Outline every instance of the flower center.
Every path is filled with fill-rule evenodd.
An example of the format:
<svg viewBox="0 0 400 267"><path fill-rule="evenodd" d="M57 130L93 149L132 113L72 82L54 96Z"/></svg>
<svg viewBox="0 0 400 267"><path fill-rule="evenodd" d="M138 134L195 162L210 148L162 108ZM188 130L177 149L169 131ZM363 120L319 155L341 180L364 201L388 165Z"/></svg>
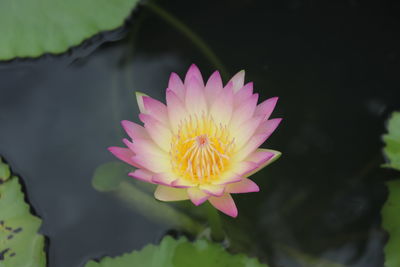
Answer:
<svg viewBox="0 0 400 267"><path fill-rule="evenodd" d="M234 139L230 138L229 132L226 125L216 125L211 116L203 114L199 117L195 115L187 118L181 121L178 132L172 139L170 152L172 169L177 175L197 184L205 184L219 179L220 175L229 165L232 152L234 148Z"/></svg>

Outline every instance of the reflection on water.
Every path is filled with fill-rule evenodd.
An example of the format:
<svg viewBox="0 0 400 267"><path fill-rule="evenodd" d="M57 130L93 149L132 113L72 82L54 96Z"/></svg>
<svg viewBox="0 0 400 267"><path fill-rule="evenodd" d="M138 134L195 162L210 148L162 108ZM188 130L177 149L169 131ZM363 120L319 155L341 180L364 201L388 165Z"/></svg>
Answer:
<svg viewBox="0 0 400 267"><path fill-rule="evenodd" d="M384 120L392 109L399 109L399 38L395 37L400 23L394 16L393 7L356 3L338 3L330 8L305 1L281 1L277 3L258 1L206 1L196 8L180 1L169 1L164 7L183 21L210 45L231 73L245 68L248 81L253 81L261 99L279 95L280 102L273 116L285 118L280 128L264 145L284 152L281 159L254 177L262 189L260 193L236 196L241 214L237 220L226 218L227 227L238 227L252 239L249 253L269 262L273 266L307 266L311 257L321 256L328 261L354 266L381 266L383 261L382 247L385 241L385 234L380 228L380 209L386 197L385 180L391 173L378 167L382 163L380 135L384 130ZM103 45L91 54L70 62L68 56L41 60L31 64L2 64L0 72L1 87L0 108L0 152L26 182L29 200L44 222L42 232L50 238L49 255L50 267L65 267L78 266L87 259L107 254L116 255L158 240L168 228L160 222L150 221L109 195L96 192L91 185L91 178L96 166L113 159L105 147L119 144L122 134L119 120L126 119L137 121L138 111L133 94L133 90L140 90L162 100L170 71L182 74L191 62L197 63L208 77L214 68L187 38L144 7L138 14L140 28L136 30L134 20L127 30L127 36L120 41Z"/></svg>

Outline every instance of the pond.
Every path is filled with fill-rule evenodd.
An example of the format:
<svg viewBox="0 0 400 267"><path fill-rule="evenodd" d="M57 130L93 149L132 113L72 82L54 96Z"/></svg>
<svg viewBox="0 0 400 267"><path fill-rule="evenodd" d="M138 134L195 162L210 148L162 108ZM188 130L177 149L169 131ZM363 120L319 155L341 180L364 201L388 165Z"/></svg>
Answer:
<svg viewBox="0 0 400 267"><path fill-rule="evenodd" d="M272 266L296 267L310 259L323 259L326 263L357 267L383 266L384 259L383 248L388 236L381 226L381 209L387 197L386 181L394 176L392 171L380 168L384 161L381 136L385 131L385 122L391 112L400 109L400 67L399 6L394 3L344 1L331 4L297 0L278 1L226 1L183 1L160 1L156 4L178 19L199 36L214 53L228 74L223 81L242 69L246 70L246 81L253 81L261 100L279 95L279 101L272 117L283 117L281 125L263 146L281 151L283 156L272 165L252 176L261 189L260 193L236 195L239 215L235 220L223 215L224 223L234 225L246 234L251 243L244 252ZM119 255L158 241L173 229L161 220L153 220L114 195L96 191L92 185L92 178L97 166L116 160L106 147L122 144L121 139L125 137L120 126L120 120L139 121L134 91L141 91L163 102L170 72L177 72L182 78L190 64L196 63L206 78L219 66L192 39L151 9L141 6L132 15L124 27L98 36L60 56L48 55L40 58L9 61L0 64L0 154L23 180L25 192L35 214L43 220L41 231L47 238L47 256L50 267L79 267L90 259Z"/></svg>

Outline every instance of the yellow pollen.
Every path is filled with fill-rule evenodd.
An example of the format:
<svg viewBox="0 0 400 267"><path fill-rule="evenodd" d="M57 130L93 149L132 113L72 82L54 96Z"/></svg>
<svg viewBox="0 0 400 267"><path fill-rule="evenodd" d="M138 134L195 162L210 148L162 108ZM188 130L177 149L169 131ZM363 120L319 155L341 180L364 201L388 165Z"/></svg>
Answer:
<svg viewBox="0 0 400 267"><path fill-rule="evenodd" d="M219 179L221 173L225 171L229 166L231 156L235 146L234 141L230 136L227 126L221 124L217 125L210 116L203 113L201 116L191 115L180 122L178 133L172 137L170 154L172 169L178 176L197 184L205 184Z"/></svg>

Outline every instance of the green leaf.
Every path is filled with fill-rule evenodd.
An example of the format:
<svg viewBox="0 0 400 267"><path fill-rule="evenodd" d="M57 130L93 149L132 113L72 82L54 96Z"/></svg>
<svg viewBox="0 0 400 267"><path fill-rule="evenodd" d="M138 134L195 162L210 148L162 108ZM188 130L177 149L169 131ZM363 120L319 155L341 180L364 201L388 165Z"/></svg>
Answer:
<svg viewBox="0 0 400 267"><path fill-rule="evenodd" d="M155 185L134 179L134 178L128 176L129 172L133 171L133 167L121 162L108 162L97 167L93 175L92 184L96 191L112 193L136 211L140 213L147 218L155 222L164 224L182 229L193 234L196 234L205 228L198 222L168 203L158 201L154 198L153 193L155 189Z"/></svg>
<svg viewBox="0 0 400 267"><path fill-rule="evenodd" d="M388 122L388 134L384 135L383 137L384 143L385 141L384 153L388 160L388 162L384 166L399 170L400 170L400 112L393 112L391 117Z"/></svg>
<svg viewBox="0 0 400 267"><path fill-rule="evenodd" d="M193 243L188 241L184 238L177 240L167 236L161 242L158 246L152 245L148 245L140 251L134 251L116 258L107 257L98 262L92 261L88 262L85 267L139 267L143 266L150 267L210 267L266 267L267 265L261 264L255 259L249 258L242 254L236 255L231 255L222 248L220 244L211 243L205 240L199 240Z"/></svg>
<svg viewBox="0 0 400 267"><path fill-rule="evenodd" d="M43 236L37 234L41 224L41 220L30 213L30 207L24 202L24 196L21 190L21 186L17 177L13 176L0 185L0 267L44 267L46 264L46 259L44 251L44 245L45 241ZM5 169L9 171L8 165L6 169L4 162L0 167L0 173Z"/></svg>
<svg viewBox="0 0 400 267"><path fill-rule="evenodd" d="M97 167L95 171L93 176L92 183L93 187L98 191L102 192L106 192L114 190L118 188L119 184L127 178L127 174L133 170L128 165L121 162L108 162Z"/></svg>
<svg viewBox="0 0 400 267"><path fill-rule="evenodd" d="M64 52L71 47L79 45L86 39L100 32L115 29L122 25L124 21L130 14L133 8L138 4L139 0L71 0L65 1L43 0L2 0L0 3L0 60L9 60L18 57L37 57L46 53L59 53Z"/></svg>
<svg viewBox="0 0 400 267"><path fill-rule="evenodd" d="M1 184L7 180L9 179L10 175L11 175L9 166L6 164L2 162L1 157L0 160L0 184Z"/></svg>
<svg viewBox="0 0 400 267"><path fill-rule="evenodd" d="M400 180L396 180L387 183L389 191L389 195L387 200L382 210L382 225L384 229L388 232L389 238L384 250L385 256L385 267L400 267Z"/></svg>
<svg viewBox="0 0 400 267"><path fill-rule="evenodd" d="M260 264L258 260L254 258L249 258L243 254L239 254L235 255L230 254L219 244L209 242L205 240L199 240L193 243L187 242L183 242L177 246L173 260L174 266L181 267L189 266L196 267L202 267L206 266L211 267L265 267L268 265Z"/></svg>

